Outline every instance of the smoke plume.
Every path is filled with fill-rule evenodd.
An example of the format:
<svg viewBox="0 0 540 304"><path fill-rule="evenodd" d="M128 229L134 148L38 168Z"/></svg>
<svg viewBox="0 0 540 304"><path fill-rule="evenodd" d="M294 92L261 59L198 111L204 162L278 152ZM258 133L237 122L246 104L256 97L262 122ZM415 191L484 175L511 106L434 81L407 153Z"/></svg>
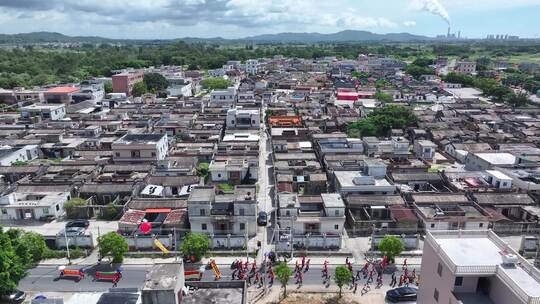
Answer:
<svg viewBox="0 0 540 304"><path fill-rule="evenodd" d="M416 10L420 10L429 12L440 17L449 25L450 25L450 17L446 8L441 4L439 0L415 0L411 3L411 7Z"/></svg>

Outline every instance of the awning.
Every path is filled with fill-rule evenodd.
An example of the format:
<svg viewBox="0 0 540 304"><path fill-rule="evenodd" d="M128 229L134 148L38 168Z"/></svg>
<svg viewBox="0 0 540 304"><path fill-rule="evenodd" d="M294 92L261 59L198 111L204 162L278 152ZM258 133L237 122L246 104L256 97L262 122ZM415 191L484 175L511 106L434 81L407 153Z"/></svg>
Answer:
<svg viewBox="0 0 540 304"><path fill-rule="evenodd" d="M171 209L169 208L150 208L145 210L146 213L167 213L171 212Z"/></svg>

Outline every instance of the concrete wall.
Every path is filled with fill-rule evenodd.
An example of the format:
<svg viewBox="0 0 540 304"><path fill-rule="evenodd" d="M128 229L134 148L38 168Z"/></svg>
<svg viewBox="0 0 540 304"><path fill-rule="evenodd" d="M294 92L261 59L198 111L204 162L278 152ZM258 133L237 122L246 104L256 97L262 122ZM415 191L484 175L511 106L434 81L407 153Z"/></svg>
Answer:
<svg viewBox="0 0 540 304"><path fill-rule="evenodd" d="M173 249L173 235L167 235L165 236L159 236L155 237L149 236L140 236L126 237L130 250L143 250L154 249L159 250L154 243L154 239L158 239L165 247L169 249Z"/></svg>
<svg viewBox="0 0 540 304"><path fill-rule="evenodd" d="M452 292L455 282L455 278L449 269L439 257L438 255L428 242L424 242L424 248L421 267L422 271L421 276L421 284L418 293L418 298L417 303L452 303L452 299L454 299ZM438 302L434 298L434 292L436 288L439 294L439 298ZM442 265L442 272L440 276L437 272L438 264Z"/></svg>
<svg viewBox="0 0 540 304"><path fill-rule="evenodd" d="M494 304L525 303L512 292L509 289L498 277L495 276L490 279L491 286L490 284L490 291L489 296Z"/></svg>
<svg viewBox="0 0 540 304"><path fill-rule="evenodd" d="M68 241L70 248L73 247L90 248L94 248L94 244L92 235L89 231L88 235L76 236L68 237ZM56 236L55 242L57 248L65 248L66 246L66 240L65 236L61 235L63 236Z"/></svg>

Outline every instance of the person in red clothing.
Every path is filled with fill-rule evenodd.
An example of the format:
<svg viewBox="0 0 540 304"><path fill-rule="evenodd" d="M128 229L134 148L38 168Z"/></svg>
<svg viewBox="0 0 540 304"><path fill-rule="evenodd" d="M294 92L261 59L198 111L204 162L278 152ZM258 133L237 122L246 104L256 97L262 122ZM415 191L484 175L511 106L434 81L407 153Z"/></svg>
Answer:
<svg viewBox="0 0 540 304"><path fill-rule="evenodd" d="M305 272L309 271L310 261L310 259L307 259L307 263L306 261L304 272Z"/></svg>
<svg viewBox="0 0 540 304"><path fill-rule="evenodd" d="M273 285L275 275L274 274L273 270L270 270L269 277L270 282L268 283L271 285Z"/></svg>
<svg viewBox="0 0 540 304"><path fill-rule="evenodd" d="M372 269L369 273L368 280L369 283L373 282L373 271Z"/></svg>
<svg viewBox="0 0 540 304"><path fill-rule="evenodd" d="M244 270L247 271L249 263L248 260L246 260L243 266Z"/></svg>
<svg viewBox="0 0 540 304"><path fill-rule="evenodd" d="M253 260L252 267L251 268L251 272L253 272L253 274L256 270L256 260Z"/></svg>
<svg viewBox="0 0 540 304"><path fill-rule="evenodd" d="M401 275L399 281L398 287L402 287L404 282L404 277L405 276Z"/></svg>

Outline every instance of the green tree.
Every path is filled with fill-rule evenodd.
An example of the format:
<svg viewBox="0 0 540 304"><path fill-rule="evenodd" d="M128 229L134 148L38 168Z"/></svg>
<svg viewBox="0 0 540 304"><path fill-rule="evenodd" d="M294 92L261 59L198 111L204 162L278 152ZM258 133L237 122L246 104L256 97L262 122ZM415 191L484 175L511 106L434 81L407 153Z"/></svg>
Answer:
<svg viewBox="0 0 540 304"><path fill-rule="evenodd" d="M375 95L374 96L375 99L382 102L389 103L393 102L394 101L393 96L387 93L385 93L381 91L377 91Z"/></svg>
<svg viewBox="0 0 540 304"><path fill-rule="evenodd" d="M228 80L223 78L217 77L210 77L201 81L200 84L206 89L211 90L220 89L224 89L228 88L231 84L231 81Z"/></svg>
<svg viewBox="0 0 540 304"><path fill-rule="evenodd" d="M339 266L335 268L334 280L336 284L339 288L339 298L343 297L342 296L342 287L346 284L350 283L352 279L352 274L350 270L345 266Z"/></svg>
<svg viewBox="0 0 540 304"><path fill-rule="evenodd" d="M112 81L107 81L105 82L104 83L104 90L106 94L114 92L113 91Z"/></svg>
<svg viewBox="0 0 540 304"><path fill-rule="evenodd" d="M49 250L46 244L44 237L40 234L32 232L23 232L19 238L19 242L23 244L27 249L32 258L32 262L35 264L42 260L46 255Z"/></svg>
<svg viewBox="0 0 540 304"><path fill-rule="evenodd" d="M127 241L124 237L115 232L110 232L99 237L98 238L98 243L100 252L100 256L105 257L112 257L112 263L122 263L125 253L127 253L129 249Z"/></svg>
<svg viewBox="0 0 540 304"><path fill-rule="evenodd" d="M393 263L395 262L395 257L399 255L405 248L402 240L394 236L385 236L381 242L380 242L378 247L379 251L381 251L383 255L387 256L389 260Z"/></svg>
<svg viewBox="0 0 540 304"><path fill-rule="evenodd" d="M276 266L275 271L275 273L277 277L280 282L282 287L284 290L283 297L286 298L287 296L286 288L291 276L293 272L291 268L285 262L281 262Z"/></svg>
<svg viewBox="0 0 540 304"><path fill-rule="evenodd" d="M374 136L387 136L391 129L402 129L411 126L417 122L417 118L411 110L399 105L387 105L376 109L366 118L361 119L358 121L348 125L348 132L349 136L357 137Z"/></svg>
<svg viewBox="0 0 540 304"><path fill-rule="evenodd" d="M72 219L83 218L87 217L87 209L85 208L87 205L87 201L81 198L73 198L65 203L64 206L64 210L65 208L67 218Z"/></svg>
<svg viewBox="0 0 540 304"><path fill-rule="evenodd" d="M428 67L433 64L433 59L429 58L421 57L419 58L417 58L412 64L417 66L424 67Z"/></svg>
<svg viewBox="0 0 540 304"><path fill-rule="evenodd" d="M156 73L150 73L144 75L144 82L146 85L148 91L150 92L157 93L166 90L168 86L168 82L166 78L160 74Z"/></svg>
<svg viewBox="0 0 540 304"><path fill-rule="evenodd" d="M133 96L138 97L139 97L148 92L147 87L144 81L142 81L135 84L134 85L132 91Z"/></svg>
<svg viewBox="0 0 540 304"><path fill-rule="evenodd" d="M196 172L199 177L207 178L209 174L209 164L207 163L200 163L196 169Z"/></svg>
<svg viewBox="0 0 540 304"><path fill-rule="evenodd" d="M203 256L207 253L210 247L210 241L207 235L202 233L188 233L184 236L181 248L184 257L190 257L188 258L194 257L195 261L200 261Z"/></svg>
<svg viewBox="0 0 540 304"><path fill-rule="evenodd" d="M2 227L0 227L0 295L8 294L16 288L19 282L26 274L26 268L23 261L21 259L17 254L12 244L12 240L8 234L3 231Z"/></svg>
<svg viewBox="0 0 540 304"><path fill-rule="evenodd" d="M527 93L523 92L516 93L512 92L504 96L504 101L513 107L520 107L526 105L529 101L529 97Z"/></svg>
<svg viewBox="0 0 540 304"><path fill-rule="evenodd" d="M425 67L412 64L406 67L405 70L406 73L412 76L416 79L418 79L423 75L431 75L435 74L435 70L433 68L429 67Z"/></svg>

